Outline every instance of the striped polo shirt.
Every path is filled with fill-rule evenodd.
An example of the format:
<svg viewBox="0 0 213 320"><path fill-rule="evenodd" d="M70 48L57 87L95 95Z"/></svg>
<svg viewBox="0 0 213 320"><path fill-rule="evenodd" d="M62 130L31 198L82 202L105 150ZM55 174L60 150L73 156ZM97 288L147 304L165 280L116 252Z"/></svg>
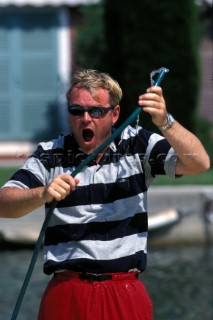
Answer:
<svg viewBox="0 0 213 320"><path fill-rule="evenodd" d="M46 231L44 245L44 273L49 274L61 269L69 269L75 271L83 271L96 273L113 272L124 272L137 269L142 272L146 266L148 224L147 219L147 191L150 184L156 175L168 175L175 177L176 154L165 138L157 134L145 130L140 127L136 128L128 126L117 139L111 143L98 165L94 160L76 175L81 180L75 191L71 192L64 200L58 202ZM34 153L3 187L14 187L26 189L47 186L53 178L60 174L65 173L71 174L86 156L79 148L72 134L67 136L60 136L52 141L40 143ZM46 203L46 211L50 205Z"/></svg>

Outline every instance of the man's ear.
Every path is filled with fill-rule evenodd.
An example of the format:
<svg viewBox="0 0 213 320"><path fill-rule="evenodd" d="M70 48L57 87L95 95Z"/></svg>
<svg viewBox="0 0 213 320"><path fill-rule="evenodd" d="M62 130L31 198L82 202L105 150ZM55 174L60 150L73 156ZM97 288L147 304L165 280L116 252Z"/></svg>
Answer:
<svg viewBox="0 0 213 320"><path fill-rule="evenodd" d="M113 111L112 122L113 125L116 123L119 117L120 113L120 105L116 105Z"/></svg>

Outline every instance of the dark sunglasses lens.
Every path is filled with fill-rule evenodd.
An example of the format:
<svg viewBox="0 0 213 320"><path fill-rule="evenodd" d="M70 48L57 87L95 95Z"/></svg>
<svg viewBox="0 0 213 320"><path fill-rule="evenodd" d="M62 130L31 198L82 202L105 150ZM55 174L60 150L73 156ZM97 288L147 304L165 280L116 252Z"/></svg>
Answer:
<svg viewBox="0 0 213 320"><path fill-rule="evenodd" d="M101 107L101 106L87 108L86 110L85 108L78 106L69 106L68 109L69 113L74 116L84 116L82 115L86 112L88 112L91 117L94 118L100 118L104 117L109 110L113 108L112 107L106 108Z"/></svg>
<svg viewBox="0 0 213 320"><path fill-rule="evenodd" d="M84 113L84 108L79 108L81 107L77 108L79 107L69 107L68 109L70 114L72 114L74 116L82 116Z"/></svg>
<svg viewBox="0 0 213 320"><path fill-rule="evenodd" d="M90 116L94 118L99 118L103 117L105 113L103 108L99 107L94 107L96 108L92 108L88 110Z"/></svg>

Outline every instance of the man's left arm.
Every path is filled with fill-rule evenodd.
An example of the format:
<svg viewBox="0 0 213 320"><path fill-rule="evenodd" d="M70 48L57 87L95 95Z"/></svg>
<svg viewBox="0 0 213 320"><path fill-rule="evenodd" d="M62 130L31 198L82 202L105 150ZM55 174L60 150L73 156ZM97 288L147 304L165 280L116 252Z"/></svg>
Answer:
<svg viewBox="0 0 213 320"><path fill-rule="evenodd" d="M170 128L162 132L167 140L171 145L175 151L177 155L176 174L197 174L202 172L208 170L210 166L210 162L209 157L199 139L193 134L176 121L174 119L174 122Z"/></svg>
<svg viewBox="0 0 213 320"><path fill-rule="evenodd" d="M209 169L210 165L210 160L208 155L199 139L192 133L185 128L179 123L175 119L167 128L166 124L168 124L166 105L161 88L156 86L151 88L147 89L147 92L139 97L139 105L144 108L142 109L151 115L153 123L157 126L163 128L160 130L175 151L178 157L176 167L176 174L196 174L200 173Z"/></svg>

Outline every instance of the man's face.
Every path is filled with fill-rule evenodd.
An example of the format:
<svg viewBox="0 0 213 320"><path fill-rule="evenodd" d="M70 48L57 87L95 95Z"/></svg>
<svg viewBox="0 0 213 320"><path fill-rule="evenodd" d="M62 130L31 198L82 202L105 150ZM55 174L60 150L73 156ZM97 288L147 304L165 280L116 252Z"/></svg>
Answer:
<svg viewBox="0 0 213 320"><path fill-rule="evenodd" d="M105 114L103 118L99 118L97 119L90 116L88 112L84 112L84 114L80 116L75 116L70 113L70 122L73 134L76 140L80 147L84 152L88 154L92 152L110 136L112 130L112 126L117 120L119 116L120 108L118 104L113 110L110 110ZM107 90L103 89L97 89L95 93L95 99L88 90L80 88L73 88L71 92L70 98L69 105L78 105L82 107L86 108L94 106L101 106L105 108L110 107L109 98L109 94Z"/></svg>

